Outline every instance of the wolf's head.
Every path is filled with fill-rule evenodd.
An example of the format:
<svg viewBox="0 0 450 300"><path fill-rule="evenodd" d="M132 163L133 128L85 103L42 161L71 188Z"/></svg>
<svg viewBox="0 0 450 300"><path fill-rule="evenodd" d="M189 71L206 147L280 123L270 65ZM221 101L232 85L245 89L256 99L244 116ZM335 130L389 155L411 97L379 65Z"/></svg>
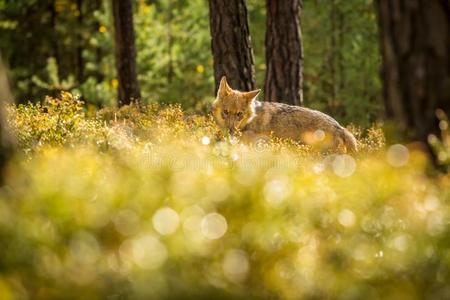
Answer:
<svg viewBox="0 0 450 300"><path fill-rule="evenodd" d="M255 114L254 107L254 100L260 92L260 90L256 90L248 92L242 92L232 89L228 84L224 75L221 80L216 99L213 104L212 109L213 115L218 125L223 129L228 130L232 133L241 129L252 120Z"/></svg>

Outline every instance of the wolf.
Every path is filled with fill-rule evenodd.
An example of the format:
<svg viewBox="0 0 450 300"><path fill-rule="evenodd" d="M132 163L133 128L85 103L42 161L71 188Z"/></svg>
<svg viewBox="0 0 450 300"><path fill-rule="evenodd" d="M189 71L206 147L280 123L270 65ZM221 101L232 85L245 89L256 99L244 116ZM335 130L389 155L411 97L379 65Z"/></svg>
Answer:
<svg viewBox="0 0 450 300"><path fill-rule="evenodd" d="M260 94L260 89L246 92L237 91L232 89L228 84L225 75L221 80L217 95L212 105L212 113L215 120L221 129L233 135L240 132L244 141L256 141L260 138L264 138L275 137L285 139L291 139L303 143L310 144L317 140L322 140L326 136L331 137L331 149L335 152L342 152L344 151L353 153L357 151L357 142L354 136L334 119L328 115L319 111L297 106L274 102L261 102L255 99Z"/></svg>

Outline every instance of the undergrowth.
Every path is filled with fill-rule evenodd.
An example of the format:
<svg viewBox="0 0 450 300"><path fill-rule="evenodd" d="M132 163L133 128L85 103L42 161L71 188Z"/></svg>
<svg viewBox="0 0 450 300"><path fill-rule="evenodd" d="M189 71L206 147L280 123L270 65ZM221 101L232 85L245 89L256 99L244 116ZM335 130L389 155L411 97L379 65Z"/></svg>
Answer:
<svg viewBox="0 0 450 300"><path fill-rule="evenodd" d="M343 299L444 299L449 297L450 266L450 193L448 176L429 177L426 173L428 162L422 151L399 144L386 146L382 129L378 125L366 130L354 127L349 128L357 136L361 150L355 155L323 153L318 145L300 145L291 141L269 140L253 145L246 145L222 135L210 116L188 115L177 105L126 106L120 109L109 108L87 113L82 103L65 92L59 99L48 98L41 104L8 107L10 124L18 140L20 151L7 173L7 182L0 195L0 299L68 299Z"/></svg>

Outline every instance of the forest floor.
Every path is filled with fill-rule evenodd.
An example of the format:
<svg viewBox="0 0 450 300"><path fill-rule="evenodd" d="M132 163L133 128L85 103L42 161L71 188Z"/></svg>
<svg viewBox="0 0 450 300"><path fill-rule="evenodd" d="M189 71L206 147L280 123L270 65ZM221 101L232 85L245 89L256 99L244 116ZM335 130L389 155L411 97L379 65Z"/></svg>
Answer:
<svg viewBox="0 0 450 300"><path fill-rule="evenodd" d="M318 145L306 146L284 141L267 141L253 147L222 137L210 116L186 115L179 106L148 105L140 109L134 106L86 111L82 103L66 92L58 99L49 98L42 104L9 107L10 125L17 136L20 151L8 169L7 183L0 196L0 232L1 246L0 295L24 296L46 299L66 296L97 298L129 296L133 298L239 298L246 299L275 298L331 298L412 299L427 295L438 298L447 295L449 278L450 181L447 175L428 175L429 164L423 152L399 144L386 146L382 129L375 127L364 130L351 128L359 140L361 151L355 155L334 155L321 153Z"/></svg>

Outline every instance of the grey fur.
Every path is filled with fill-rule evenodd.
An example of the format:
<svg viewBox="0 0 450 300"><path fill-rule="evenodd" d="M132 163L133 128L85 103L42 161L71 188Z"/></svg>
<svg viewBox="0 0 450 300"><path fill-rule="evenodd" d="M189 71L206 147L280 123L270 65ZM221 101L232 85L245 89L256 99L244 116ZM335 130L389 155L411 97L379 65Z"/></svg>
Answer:
<svg viewBox="0 0 450 300"><path fill-rule="evenodd" d="M225 78L222 78L217 97L213 105L213 115L218 125L232 133L236 130L241 131L243 139L251 142L262 136L284 138L308 143L307 137L316 134L320 130L325 135L331 136L332 140L332 147L334 151L340 151L343 145L347 151L353 152L357 151L357 142L354 136L331 117L319 111L297 106L293 106L281 103L273 102L261 102L254 99L260 91L242 92L231 89L228 85Z"/></svg>

